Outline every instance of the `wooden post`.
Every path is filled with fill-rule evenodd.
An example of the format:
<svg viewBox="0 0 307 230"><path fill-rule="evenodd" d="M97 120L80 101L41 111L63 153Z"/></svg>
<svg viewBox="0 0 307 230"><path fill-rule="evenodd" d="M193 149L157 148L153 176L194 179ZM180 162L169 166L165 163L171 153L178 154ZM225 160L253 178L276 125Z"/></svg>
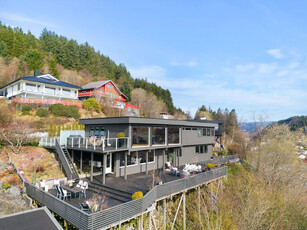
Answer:
<svg viewBox="0 0 307 230"><path fill-rule="evenodd" d="M91 152L91 170L90 177L90 181L93 181L93 166L94 154L95 153Z"/></svg>
<svg viewBox="0 0 307 230"><path fill-rule="evenodd" d="M152 211L150 211L149 214L149 230L153 229L152 228Z"/></svg>
<svg viewBox="0 0 307 230"><path fill-rule="evenodd" d="M148 151L146 151L146 175L148 175Z"/></svg>
<svg viewBox="0 0 307 230"><path fill-rule="evenodd" d="M183 229L186 230L186 193L184 190L183 195Z"/></svg>
<svg viewBox="0 0 307 230"><path fill-rule="evenodd" d="M201 221L200 206L200 186L198 186L198 216L200 225L201 227Z"/></svg>
<svg viewBox="0 0 307 230"><path fill-rule="evenodd" d="M106 181L106 175L105 177L106 173L106 168L107 154L109 153L103 155L103 179L102 177L103 181L102 180L103 185L104 185Z"/></svg>
<svg viewBox="0 0 307 230"><path fill-rule="evenodd" d="M141 214L140 225L141 225L140 230L143 230L143 213Z"/></svg>
<svg viewBox="0 0 307 230"><path fill-rule="evenodd" d="M81 151L80 156L80 174L82 174L82 160L83 156L82 158L83 152L84 151Z"/></svg>
<svg viewBox="0 0 307 230"><path fill-rule="evenodd" d="M166 161L165 156L166 151L167 150L163 149L163 171L165 171L165 165Z"/></svg>
<svg viewBox="0 0 307 230"><path fill-rule="evenodd" d="M125 166L124 170L125 168L124 173L124 179L127 180L127 151L125 151Z"/></svg>
<svg viewBox="0 0 307 230"><path fill-rule="evenodd" d="M164 205L163 210L164 208L163 213L163 230L166 230L166 197L163 201Z"/></svg>

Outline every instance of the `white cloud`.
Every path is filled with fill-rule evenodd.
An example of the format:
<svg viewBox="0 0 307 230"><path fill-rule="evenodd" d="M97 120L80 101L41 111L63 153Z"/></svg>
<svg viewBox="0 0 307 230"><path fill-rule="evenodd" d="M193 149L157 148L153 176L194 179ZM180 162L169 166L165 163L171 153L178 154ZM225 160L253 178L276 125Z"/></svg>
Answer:
<svg viewBox="0 0 307 230"><path fill-rule="evenodd" d="M148 81L153 82L157 82L158 79L162 79L164 78L166 74L166 70L163 68L159 66L144 66L142 67L128 67L129 72L131 73L132 77L137 78L146 78Z"/></svg>
<svg viewBox="0 0 307 230"><path fill-rule="evenodd" d="M54 25L50 23L39 20L34 19L27 17L12 13L4 12L0 12L0 18L2 18L8 20L19 22L25 22L33 24L35 24L43 26L54 27Z"/></svg>
<svg viewBox="0 0 307 230"><path fill-rule="evenodd" d="M197 61L191 60L187 62L184 62L172 61L171 60L170 65L175 66L185 66L192 67L197 65L199 63L195 62Z"/></svg>
<svg viewBox="0 0 307 230"><path fill-rule="evenodd" d="M261 63L263 64L259 64L258 71L260 73L271 73L275 71L277 67L277 64L276 63L272 63L266 64L268 63Z"/></svg>
<svg viewBox="0 0 307 230"><path fill-rule="evenodd" d="M249 70L251 70L255 68L255 64L248 64L246 65L236 65L236 67L235 67L237 71L241 72L245 72Z"/></svg>
<svg viewBox="0 0 307 230"><path fill-rule="evenodd" d="M294 61L290 63L287 67L287 68L292 69L293 69L297 68L300 64L300 62Z"/></svg>
<svg viewBox="0 0 307 230"><path fill-rule="evenodd" d="M289 71L285 70L283 71L279 71L276 75L280 77L288 75Z"/></svg>
<svg viewBox="0 0 307 230"><path fill-rule="evenodd" d="M271 50L267 50L266 52L275 58L280 59L284 58L284 56L280 50L281 49L269 49Z"/></svg>

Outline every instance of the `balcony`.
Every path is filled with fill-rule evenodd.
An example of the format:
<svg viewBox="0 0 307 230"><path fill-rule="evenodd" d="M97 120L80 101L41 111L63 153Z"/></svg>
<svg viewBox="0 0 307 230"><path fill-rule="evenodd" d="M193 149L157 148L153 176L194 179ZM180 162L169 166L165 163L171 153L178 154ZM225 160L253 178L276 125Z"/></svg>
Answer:
<svg viewBox="0 0 307 230"><path fill-rule="evenodd" d="M77 137L70 137L68 138L67 139L67 147L75 148L92 150L101 151L109 151L121 149L125 149L129 148L129 139L128 137L120 138L99 138L93 137L89 138Z"/></svg>

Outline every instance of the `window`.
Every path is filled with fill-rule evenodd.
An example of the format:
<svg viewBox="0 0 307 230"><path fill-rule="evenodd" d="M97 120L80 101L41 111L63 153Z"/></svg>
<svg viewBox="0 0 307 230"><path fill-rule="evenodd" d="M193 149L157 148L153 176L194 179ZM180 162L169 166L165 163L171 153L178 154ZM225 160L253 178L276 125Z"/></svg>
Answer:
<svg viewBox="0 0 307 230"><path fill-rule="evenodd" d="M70 96L70 90L64 89L62 91L62 95L65 96Z"/></svg>
<svg viewBox="0 0 307 230"><path fill-rule="evenodd" d="M96 127L95 130L95 136L99 136L99 127Z"/></svg>
<svg viewBox="0 0 307 230"><path fill-rule="evenodd" d="M20 83L18 83L18 92L20 89Z"/></svg>
<svg viewBox="0 0 307 230"><path fill-rule="evenodd" d="M34 84L30 84L26 83L26 89L29 91L36 91L36 85Z"/></svg>
<svg viewBox="0 0 307 230"><path fill-rule="evenodd" d="M127 155L127 166L132 165L136 165L137 163L137 152L131 152L130 155ZM121 168L123 166L125 166L125 154L121 154L120 157L120 164Z"/></svg>
<svg viewBox="0 0 307 230"><path fill-rule="evenodd" d="M88 91L85 90L82 90L81 93L84 94Z"/></svg>
<svg viewBox="0 0 307 230"><path fill-rule="evenodd" d="M47 94L51 95L55 95L55 88L47 87L45 87L45 90Z"/></svg>
<svg viewBox="0 0 307 230"><path fill-rule="evenodd" d="M91 128L90 131L90 137L94 136L94 128Z"/></svg>
<svg viewBox="0 0 307 230"><path fill-rule="evenodd" d="M152 127L152 145L164 145L165 143L165 128L163 127Z"/></svg>
<svg viewBox="0 0 307 230"><path fill-rule="evenodd" d="M149 128L147 127L132 127L132 145L133 147L140 146L144 146L148 145L148 132Z"/></svg>
<svg viewBox="0 0 307 230"><path fill-rule="evenodd" d="M179 144L179 128L168 128L168 144Z"/></svg>
<svg viewBox="0 0 307 230"><path fill-rule="evenodd" d="M199 146L195 146L195 153L197 154L201 154L208 153L208 145L197 145Z"/></svg>
<svg viewBox="0 0 307 230"><path fill-rule="evenodd" d="M215 129L213 128L210 129L211 133L211 136L215 136Z"/></svg>
<svg viewBox="0 0 307 230"><path fill-rule="evenodd" d="M107 87L111 89L112 89L112 84L108 84Z"/></svg>
<svg viewBox="0 0 307 230"><path fill-rule="evenodd" d="M101 127L100 130L100 136L104 136L105 135L105 131L104 127Z"/></svg>
<svg viewBox="0 0 307 230"><path fill-rule="evenodd" d="M40 92L40 87L42 86L38 85L37 87L37 91Z"/></svg>
<svg viewBox="0 0 307 230"><path fill-rule="evenodd" d="M140 151L139 154L139 162L142 163L146 163L146 151ZM154 162L154 153L152 152L148 152L148 162Z"/></svg>
<svg viewBox="0 0 307 230"><path fill-rule="evenodd" d="M198 130L198 134L199 138L201 136L203 136L203 129L199 128Z"/></svg>

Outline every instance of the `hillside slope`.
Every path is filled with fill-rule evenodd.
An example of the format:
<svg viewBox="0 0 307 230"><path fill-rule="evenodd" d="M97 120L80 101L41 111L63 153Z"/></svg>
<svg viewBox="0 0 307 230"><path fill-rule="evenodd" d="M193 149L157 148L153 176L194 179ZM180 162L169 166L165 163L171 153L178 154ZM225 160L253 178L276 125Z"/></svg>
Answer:
<svg viewBox="0 0 307 230"><path fill-rule="evenodd" d="M113 80L124 94L131 100L131 94L133 89L137 88L141 88L155 95L157 99L165 103L169 112L174 113L175 109L170 91L159 86L154 83L150 83L143 79L134 79L123 64L117 65L113 60L97 51L87 43L79 44L74 40L61 36L44 28L39 39L32 35L30 31L28 33L24 33L21 28L14 28L4 25L0 22L0 56L4 57L0 61L0 87L22 76L26 76L33 75L33 70L39 70L43 73L50 73L64 81L81 86L89 82L107 79Z"/></svg>

